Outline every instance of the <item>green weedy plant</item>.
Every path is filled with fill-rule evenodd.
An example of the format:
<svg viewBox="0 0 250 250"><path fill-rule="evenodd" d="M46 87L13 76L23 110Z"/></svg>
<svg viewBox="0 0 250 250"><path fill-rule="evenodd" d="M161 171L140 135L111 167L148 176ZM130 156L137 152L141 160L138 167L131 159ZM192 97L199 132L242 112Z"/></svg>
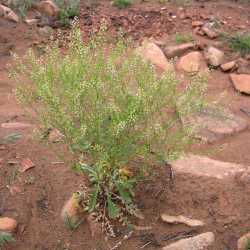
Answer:
<svg viewBox="0 0 250 250"><path fill-rule="evenodd" d="M234 36L235 37L231 37L227 40L229 40L229 43L232 49L241 53L241 55L245 55L250 53L250 33L247 34Z"/></svg>
<svg viewBox="0 0 250 250"><path fill-rule="evenodd" d="M33 3L37 2L37 0L14 0L10 1L10 8L11 8L16 11L17 11L19 15L21 15L22 18L24 18L26 14L28 9L32 6Z"/></svg>
<svg viewBox="0 0 250 250"><path fill-rule="evenodd" d="M194 40L194 39L191 33L177 33L175 36L175 40L176 44L180 44L184 43L193 42Z"/></svg>
<svg viewBox="0 0 250 250"><path fill-rule="evenodd" d="M250 250L250 240L247 241L246 249L244 250Z"/></svg>
<svg viewBox="0 0 250 250"><path fill-rule="evenodd" d="M59 14L59 18L61 25L65 26L69 26L70 24L70 20L79 15L80 11L80 0L55 0L55 2L59 8L60 9Z"/></svg>
<svg viewBox="0 0 250 250"><path fill-rule="evenodd" d="M65 137L65 141L78 160L73 169L86 173L90 181L90 187L84 200L85 209L90 212L101 213L101 218L122 219L126 223L128 214L136 214L136 207L134 201L134 188L139 180L138 175L145 166L150 166L155 162L169 161L177 157L190 142L190 128L183 128L180 124L180 116L187 116L202 107L202 95L205 89L205 80L202 76L198 76L190 82L186 90L177 90L179 83L176 79L173 72L167 72L160 77L156 74L152 65L144 61L130 48L129 43L121 38L113 44L109 42L103 31L87 44L82 41L80 29L74 26L71 36L71 41L68 46L67 54L63 56L57 45L50 47L42 58L37 58L31 50L23 60L17 58L17 69L14 75L17 81L25 76L29 83L20 85L17 91L18 98L25 104L35 110L41 123L47 128L57 128Z"/></svg>
<svg viewBox="0 0 250 250"><path fill-rule="evenodd" d="M1 248L5 246L3 245L9 244L7 243L15 242L15 240L11 234L10 233L0 232L0 250L3 249Z"/></svg>
<svg viewBox="0 0 250 250"><path fill-rule="evenodd" d="M132 4L132 0L113 0L113 4L119 8L125 8L131 5Z"/></svg>

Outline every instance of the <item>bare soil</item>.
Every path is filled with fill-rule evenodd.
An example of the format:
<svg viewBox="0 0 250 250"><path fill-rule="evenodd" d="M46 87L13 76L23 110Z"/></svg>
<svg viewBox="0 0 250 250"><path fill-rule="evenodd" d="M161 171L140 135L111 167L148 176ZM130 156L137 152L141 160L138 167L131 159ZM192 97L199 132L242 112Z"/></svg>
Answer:
<svg viewBox="0 0 250 250"><path fill-rule="evenodd" d="M61 250L65 249L78 250L111 249L118 239L105 241L104 237L91 238L88 223L84 222L73 232L66 229L60 218L60 212L63 205L73 192L77 190L84 181L83 176L75 174L70 168L70 154L66 159L61 157L65 152L65 148L61 144L48 145L35 136L32 128L26 129L8 129L0 128L0 142L7 136L13 133L21 134L21 138L13 142L0 144L0 215L9 216L17 219L19 226L15 235L16 243L7 246L5 250ZM249 196L250 188L239 186L232 192L236 195L228 196L227 191L231 183L211 183L209 179L204 179L204 187L200 187L195 180L191 180L181 176L170 180L170 169L163 166L158 166L152 169L152 176L139 186L137 192L137 200L140 208L145 216L145 220L135 222L140 225L152 226L152 230L133 233L131 238L123 243L120 249L158 249L170 242L166 240L167 236L184 231L193 234L210 231L214 232L216 236L216 241L213 250L235 250L237 241L240 236L250 230ZM177 32L192 32L191 20L199 20L213 16L217 20L224 21L223 30L232 33L238 31L250 31L250 3L238 3L231 1L195 1L190 5L185 7L188 18L180 19L178 15L180 6L171 3L163 4L152 2L138 2L129 8L121 10L111 5L109 1L104 0L96 6L88 5L85 1L81 1L81 10L80 21L84 36L86 40L93 30L97 30L104 18L107 22L110 34L115 35L122 28L127 36L132 37L137 44L145 37L152 37L157 40L171 39ZM35 44L43 45L44 38L39 36L36 28L23 23L14 24L0 18L0 123L15 121L34 123L28 115L26 110L17 103L14 93L16 86L8 77L12 61L10 50L20 55ZM250 166L250 130L241 133L209 145L197 142L190 151L219 160L243 164ZM224 105L231 108L233 112L240 115L250 123L250 117L240 111L241 107L250 110L250 97L239 94L235 91L229 79L229 75L218 70L214 70L210 77L207 96L208 100L219 100ZM204 221L207 225L195 232L182 225L168 225L161 222L158 216L163 212L170 214L185 214ZM19 164L23 158L30 158L37 166L24 173L18 173ZM197 40L212 42L203 37L195 36ZM122 237L127 229L118 227ZM234 58L234 54L228 50L228 58ZM234 209L230 204L239 204Z"/></svg>

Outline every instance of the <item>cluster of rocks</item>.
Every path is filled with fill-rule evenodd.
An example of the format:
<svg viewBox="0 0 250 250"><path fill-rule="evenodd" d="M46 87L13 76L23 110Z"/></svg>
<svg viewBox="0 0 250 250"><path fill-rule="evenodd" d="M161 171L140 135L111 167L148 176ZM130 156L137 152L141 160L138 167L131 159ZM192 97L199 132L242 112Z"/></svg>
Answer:
<svg viewBox="0 0 250 250"><path fill-rule="evenodd" d="M175 70L179 72L184 72L184 74L195 74L199 72L207 72L209 66L213 66L215 69L221 67L222 71L231 71L237 67L237 62L235 61L226 62L224 52L215 47L209 46L202 51L198 51L198 45L194 43L185 43L180 45L166 46L162 48L155 43L150 41L144 41L141 47L137 48L137 53L144 59L149 61L159 69L162 71ZM208 105L198 113L191 117L183 117L183 124L191 125L195 125L195 137L199 138L207 142L213 142L222 138L228 135L232 135L245 130L248 126L247 122L243 119L235 115L229 109L215 107L211 105ZM229 75L236 89L242 92L250 94L250 75L233 73ZM173 59L177 58L176 66L168 61Z"/></svg>
<svg viewBox="0 0 250 250"><path fill-rule="evenodd" d="M35 2L33 3L31 8L34 10L35 15L32 16L32 18L26 18L24 21L27 25L40 27L39 32L40 35L44 37L49 37L51 34L53 30L52 28L60 27L61 25L59 19L58 21L58 16L60 11L59 7L51 0L41 0L43 1ZM0 16L8 20L16 23L21 22L21 18L11 9L6 5L0 4Z"/></svg>

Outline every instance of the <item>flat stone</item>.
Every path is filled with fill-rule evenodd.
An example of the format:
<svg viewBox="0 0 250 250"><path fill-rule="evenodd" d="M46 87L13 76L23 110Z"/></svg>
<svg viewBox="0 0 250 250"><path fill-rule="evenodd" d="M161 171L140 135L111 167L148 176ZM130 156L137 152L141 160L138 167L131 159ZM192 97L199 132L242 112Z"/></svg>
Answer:
<svg viewBox="0 0 250 250"><path fill-rule="evenodd" d="M230 74L230 78L234 86L238 91L246 94L250 94L250 75L244 74L236 75L238 74Z"/></svg>
<svg viewBox="0 0 250 250"><path fill-rule="evenodd" d="M162 248L162 250L204 250L209 249L210 246L214 243L215 239L215 237L213 233L212 232L208 232L189 238L180 240L167 246Z"/></svg>
<svg viewBox="0 0 250 250"><path fill-rule="evenodd" d="M184 44L172 46L166 46L164 49L164 51L167 57L169 58L173 58L178 56L178 57L183 55L185 53L193 49L194 49L195 45L194 43L184 43Z"/></svg>
<svg viewBox="0 0 250 250"><path fill-rule="evenodd" d="M247 171L248 167L238 164L219 161L211 159L206 157L194 155L191 154L186 156L179 159L172 164L173 169L176 174L187 174L192 176L193 177L205 177L217 179L221 180L230 179L237 177L239 177Z"/></svg>
<svg viewBox="0 0 250 250"><path fill-rule="evenodd" d="M204 70L207 69L202 53L195 51L196 52L191 52L181 58L177 65L177 68L186 72L187 73L196 73L200 71L200 70Z"/></svg>
<svg viewBox="0 0 250 250"><path fill-rule="evenodd" d="M149 61L154 65L162 70L166 71L168 70L172 70L173 68L172 64L168 62L168 61L163 52L156 44L152 42L144 41L144 42L141 47L137 48L136 51L143 59Z"/></svg>
<svg viewBox="0 0 250 250"><path fill-rule="evenodd" d="M17 221L11 218L6 217L2 217L1 219L0 217L0 231L11 232L15 231L16 228L18 223L17 222Z"/></svg>
<svg viewBox="0 0 250 250"><path fill-rule="evenodd" d="M162 214L161 217L162 221L163 221L170 224L184 224L191 227L197 227L204 226L204 222L203 222L199 220L191 219L182 215L177 216L173 216L166 214Z"/></svg>
<svg viewBox="0 0 250 250"><path fill-rule="evenodd" d="M23 129L27 128L32 127L32 125L27 123L17 122L10 122L8 123L2 123L1 126L2 128L11 129Z"/></svg>
<svg viewBox="0 0 250 250"><path fill-rule="evenodd" d="M242 118L233 114L231 111L225 108L219 107L212 105L210 105L203 108L195 114L187 117L183 117L182 120L184 126L189 126L193 127L193 133L194 137L203 141L211 143L215 141L219 140L227 136L231 136L232 135L240 132L247 129L248 125L246 121Z"/></svg>
<svg viewBox="0 0 250 250"><path fill-rule="evenodd" d="M237 66L236 61L230 61L232 62L228 62L221 65L220 66L222 70L222 71L227 72L225 71L229 71L236 68Z"/></svg>
<svg viewBox="0 0 250 250"><path fill-rule="evenodd" d="M215 67L216 67L220 66L223 62L224 58L224 52L223 52L220 50L214 47L211 46L207 48L205 52L205 56L208 61L209 64Z"/></svg>
<svg viewBox="0 0 250 250"><path fill-rule="evenodd" d="M204 25L204 22L200 21L192 21L192 27L200 27Z"/></svg>
<svg viewBox="0 0 250 250"><path fill-rule="evenodd" d="M237 244L238 250L248 250L247 247L247 245L250 240L250 232L244 235L238 240Z"/></svg>

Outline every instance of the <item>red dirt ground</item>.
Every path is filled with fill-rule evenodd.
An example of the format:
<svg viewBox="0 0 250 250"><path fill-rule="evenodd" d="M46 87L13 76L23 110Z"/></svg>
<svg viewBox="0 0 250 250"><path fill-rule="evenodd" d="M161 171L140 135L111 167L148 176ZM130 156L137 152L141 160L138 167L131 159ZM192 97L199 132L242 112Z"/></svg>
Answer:
<svg viewBox="0 0 250 250"><path fill-rule="evenodd" d="M83 177L70 170L70 160L62 160L63 148L57 144L53 145L48 145L36 138L31 129L16 130L0 128L0 138L13 133L20 133L23 137L15 142L0 147L0 215L9 216L17 219L19 226L15 235L16 243L7 246L5 250L67 250L102 250L111 249L117 240L106 242L103 237L92 239L90 233L88 225L84 221L77 230L72 232L67 230L60 219L60 212L63 205L73 192L79 189L80 184L84 181ZM219 204L210 200L212 191L218 193L226 187L221 184L212 187L208 180L204 180L206 187L201 192L198 188L190 193L191 181L186 179L180 178L175 179L173 186L169 181L169 173L163 168L150 180L145 180L143 189L138 188L137 199L146 219L137 224L153 226L153 230L145 232L137 232L119 248L129 250L139 249L147 242L147 238L152 241L155 237L155 246L150 245L144 249L156 249L168 244L162 239L171 233L190 230L183 226L171 226L161 223L159 219L159 213L164 212L171 214L188 214L206 222L206 227L197 232L213 231L216 235L216 243L213 250L235 250L238 237L250 230L250 220L249 205L240 208L240 213L233 218L226 218L227 208L228 200L223 201ZM138 3L127 9L121 10L110 6L109 1L103 1L95 8L87 7L85 1L82 1L80 19L81 27L86 38L93 29L98 29L102 19L106 20L110 33L115 34L121 26L127 35L138 41L146 37L170 39L176 32L191 31L191 18L196 19L212 16L221 21L227 22L223 27L224 31L232 32L250 29L250 4L241 4L228 1L198 1L185 8L190 18L182 20L178 17L179 6L168 4L161 5L157 3L148 2ZM14 24L0 18L0 123L11 121L32 122L27 113L16 101L14 93L16 86L8 77L8 73L11 67L12 58L6 52L10 46L14 52L21 55L36 42L40 43L43 39L37 34L37 30L24 24ZM250 130L209 145L197 143L192 150L219 160L244 164L250 166ZM240 108L244 107L250 111L250 96L239 95L233 88L228 75L215 70L211 75L208 88L208 98L212 100L221 99L221 102L243 117L250 123L250 118L240 112ZM24 173L16 174L20 161L25 158L30 158L37 166ZM249 199L249 186L247 191L242 189L242 196L226 197L233 200L240 206L245 200ZM18 186L19 192L11 195L9 187ZM176 19L169 18L172 15L177 15ZM66 163L60 165L61 160ZM163 191L158 195L159 189ZM206 200L203 196L210 197ZM237 192L241 193L241 188Z"/></svg>

